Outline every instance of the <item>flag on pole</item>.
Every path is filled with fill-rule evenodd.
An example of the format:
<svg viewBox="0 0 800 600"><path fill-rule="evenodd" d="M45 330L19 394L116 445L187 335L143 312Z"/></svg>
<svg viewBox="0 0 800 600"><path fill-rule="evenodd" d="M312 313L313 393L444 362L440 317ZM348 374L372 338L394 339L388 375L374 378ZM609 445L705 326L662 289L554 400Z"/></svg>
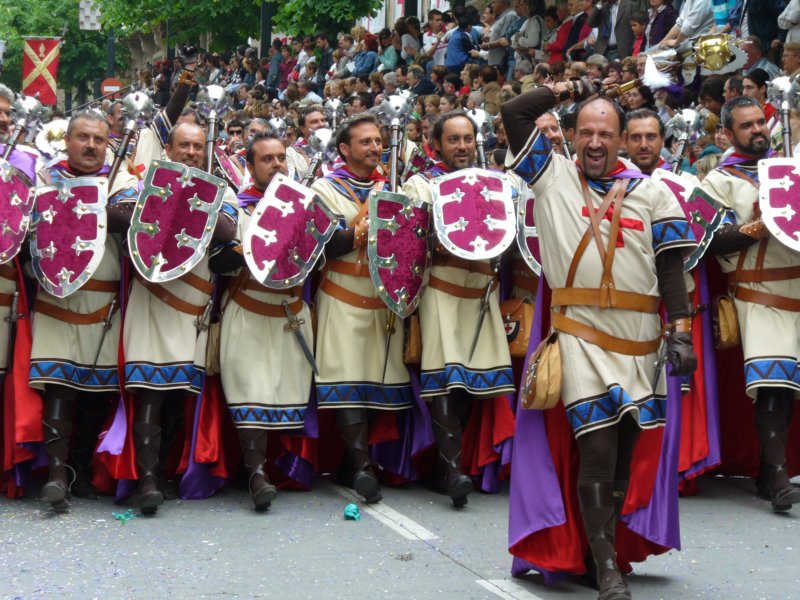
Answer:
<svg viewBox="0 0 800 600"><path fill-rule="evenodd" d="M22 90L24 94L34 96L37 92L39 101L47 105L55 105L57 101L57 74L60 50L60 38L24 37L24 51L22 69Z"/></svg>

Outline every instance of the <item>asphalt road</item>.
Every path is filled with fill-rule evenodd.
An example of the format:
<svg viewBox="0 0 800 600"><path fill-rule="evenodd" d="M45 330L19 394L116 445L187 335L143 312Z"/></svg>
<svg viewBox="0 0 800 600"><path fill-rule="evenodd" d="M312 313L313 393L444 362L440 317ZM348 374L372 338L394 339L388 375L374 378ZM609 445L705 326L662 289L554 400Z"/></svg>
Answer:
<svg viewBox="0 0 800 600"><path fill-rule="evenodd" d="M446 498L418 485L384 490L384 501L374 509L361 506L361 520L345 520L342 513L350 498L346 490L320 480L311 493L282 492L267 515L251 511L247 492L229 489L206 501L169 501L154 518L136 517L120 522L112 513L124 513L126 506L115 506L109 497L94 501L75 500L70 514L57 516L33 496L19 501L0 499L0 598L134 598L429 599L595 599L597 593L571 580L549 588L535 574L519 580L509 577L510 557L506 549L508 493L471 496L468 508L455 511ZM754 497L749 480L703 479L701 496L681 500L682 552L670 552L637 566L629 581L635 599L707 598L733 600L800 599L800 507L790 514L773 515L765 502Z"/></svg>

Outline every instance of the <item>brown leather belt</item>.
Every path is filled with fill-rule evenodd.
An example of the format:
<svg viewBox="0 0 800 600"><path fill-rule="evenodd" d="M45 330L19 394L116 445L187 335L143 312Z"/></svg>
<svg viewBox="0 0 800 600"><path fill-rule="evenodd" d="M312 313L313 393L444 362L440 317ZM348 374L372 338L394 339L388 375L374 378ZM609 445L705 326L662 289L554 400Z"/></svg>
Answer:
<svg viewBox="0 0 800 600"><path fill-rule="evenodd" d="M243 293L239 292L232 297L232 301L239 305L246 310L259 315L271 317L285 317L287 316L283 305L272 304L259 301ZM288 306L291 312L297 315L303 307L303 302L301 298Z"/></svg>
<svg viewBox="0 0 800 600"><path fill-rule="evenodd" d="M800 300L754 290L740 286L735 288L734 297L742 301L763 305L791 312L800 312Z"/></svg>
<svg viewBox="0 0 800 600"><path fill-rule="evenodd" d="M653 314L658 312L660 297L618 290L612 287L606 288L557 288L552 290L552 298L551 305L556 306L592 306L604 309L612 308Z"/></svg>
<svg viewBox="0 0 800 600"><path fill-rule="evenodd" d="M364 270L364 264L361 262L354 263L338 260L332 260L327 263L326 268L329 271L352 276L365 277L370 277L369 269Z"/></svg>
<svg viewBox="0 0 800 600"><path fill-rule="evenodd" d="M37 298L34 307L35 312L42 314L63 322L78 325L87 325L100 323L105 321L109 317L109 312L113 307L118 305L118 302L110 303L91 313L78 313L67 310L53 304L46 302L41 298Z"/></svg>
<svg viewBox="0 0 800 600"><path fill-rule="evenodd" d="M85 291L109 293L118 293L119 289L119 281L96 280L90 279L82 286L79 291Z"/></svg>
<svg viewBox="0 0 800 600"><path fill-rule="evenodd" d="M17 269L11 264L5 263L7 264L0 264L0 277L3 278L16 281L17 277Z"/></svg>
<svg viewBox="0 0 800 600"><path fill-rule="evenodd" d="M368 297L357 294L339 285L334 283L329 279L325 279L320 288L320 290L338 300L355 307L366 309L381 309L386 307L381 299L377 297Z"/></svg>
<svg viewBox="0 0 800 600"><path fill-rule="evenodd" d="M643 356L657 351L661 343L661 337L645 342L629 340L611 335L563 315L553 310L551 314L551 323L554 329L579 338L606 350L621 354L636 356Z"/></svg>
<svg viewBox="0 0 800 600"><path fill-rule="evenodd" d="M468 272L478 273L489 276L494 276L495 274L491 266L485 262L467 260L451 255L446 255L439 253L433 255L432 264L434 266L450 267L470 271Z"/></svg>
<svg viewBox="0 0 800 600"><path fill-rule="evenodd" d="M0 307L8 307L12 306L13 302L13 294L0 293Z"/></svg>
<svg viewBox="0 0 800 600"><path fill-rule="evenodd" d="M182 313L198 317L204 314L206 310L206 305L194 305L180 298L166 289L162 285L146 280L137 273L137 278L138 282L157 298L174 309ZM209 295L213 290L213 284L195 275L188 273L179 279L194 288ZM201 281L203 285L200 287Z"/></svg>
<svg viewBox="0 0 800 600"><path fill-rule="evenodd" d="M472 299L478 299L482 298L485 292L485 288L471 288L458 285L444 280L431 275L428 282L428 287L441 291L449 295L461 298ZM495 278L492 284L492 292L498 287L498 282Z"/></svg>
<svg viewBox="0 0 800 600"><path fill-rule="evenodd" d="M800 278L800 266L795 266L791 267L762 269L743 270L736 272L736 283L758 283L772 281L780 281L797 278Z"/></svg>

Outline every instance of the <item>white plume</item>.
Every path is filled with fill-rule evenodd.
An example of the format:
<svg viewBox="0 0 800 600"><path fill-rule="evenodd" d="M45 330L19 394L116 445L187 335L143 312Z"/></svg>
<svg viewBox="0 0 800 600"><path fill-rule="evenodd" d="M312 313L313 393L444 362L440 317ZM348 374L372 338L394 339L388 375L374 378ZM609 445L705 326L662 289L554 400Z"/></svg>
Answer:
<svg viewBox="0 0 800 600"><path fill-rule="evenodd" d="M653 91L672 85L673 83L672 79L658 69L652 57L648 55L646 60L644 74L642 78L642 83L647 86Z"/></svg>

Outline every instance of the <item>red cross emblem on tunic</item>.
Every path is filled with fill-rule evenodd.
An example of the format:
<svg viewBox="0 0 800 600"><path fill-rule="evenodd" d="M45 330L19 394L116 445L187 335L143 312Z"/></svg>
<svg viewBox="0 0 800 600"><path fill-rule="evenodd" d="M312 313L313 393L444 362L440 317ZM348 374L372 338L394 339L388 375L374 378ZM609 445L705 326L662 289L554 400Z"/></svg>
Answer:
<svg viewBox="0 0 800 600"><path fill-rule="evenodd" d="M616 247L624 247L623 233L623 229L630 229L638 231L644 231L644 224L641 220L630 218L622 218L621 216L619 223L619 228L617 238ZM611 221L615 204L612 203L603 217L606 220ZM588 209L585 205L582 209L582 217L589 217ZM600 209L595 208L595 213Z"/></svg>

